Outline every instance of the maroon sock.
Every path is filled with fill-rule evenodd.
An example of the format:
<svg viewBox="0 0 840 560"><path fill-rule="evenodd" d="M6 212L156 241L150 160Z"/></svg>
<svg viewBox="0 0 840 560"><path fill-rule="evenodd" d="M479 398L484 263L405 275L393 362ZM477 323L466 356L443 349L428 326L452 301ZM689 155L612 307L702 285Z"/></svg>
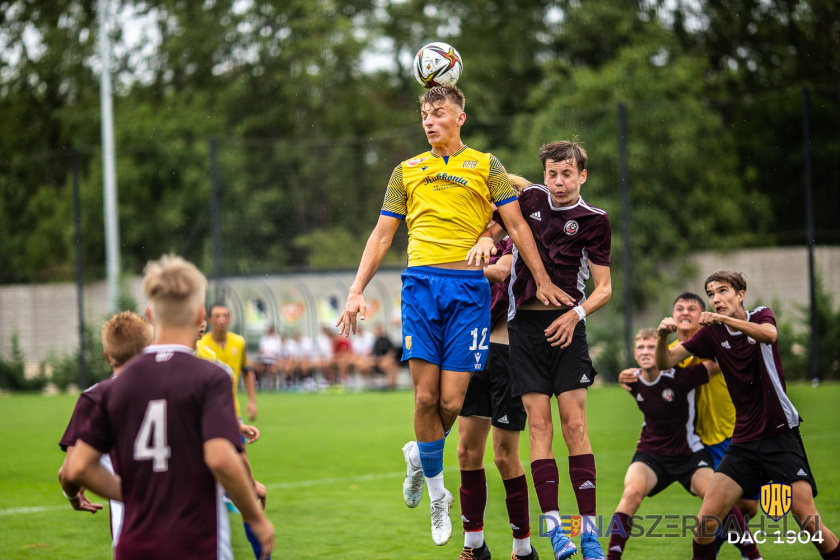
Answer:
<svg viewBox="0 0 840 560"><path fill-rule="evenodd" d="M840 543L833 551L820 555L824 560L840 560Z"/></svg>
<svg viewBox="0 0 840 560"><path fill-rule="evenodd" d="M464 532L478 531L483 529L484 516L487 500L487 487L485 473L484 469L470 471L461 470L461 483L460 492L462 517Z"/></svg>
<svg viewBox="0 0 840 560"><path fill-rule="evenodd" d="M739 508L733 505L728 517L734 518L739 531L739 539L735 546L741 552L742 556L751 560L755 560L761 556L756 544L751 540L748 542L741 542L743 536L747 530L745 520L742 513Z"/></svg>
<svg viewBox="0 0 840 560"><path fill-rule="evenodd" d="M514 538L519 539L524 539L530 535L530 527L529 504L527 480L524 474L518 477L503 481L506 493L506 503L508 515Z"/></svg>
<svg viewBox="0 0 840 560"><path fill-rule="evenodd" d="M625 513L616 511L610 525L607 529L611 531L608 548L607 560L620 560L626 545L631 530L629 520L629 516ZM615 524L615 518L620 524L621 531Z"/></svg>
<svg viewBox="0 0 840 560"><path fill-rule="evenodd" d="M596 512L596 470L593 454L584 454L582 455L569 456L569 471L571 481L577 502L580 515L589 515L594 516Z"/></svg>
<svg viewBox="0 0 840 560"><path fill-rule="evenodd" d="M693 555L692 560L716 560L717 554L717 548L714 540L708 544L700 544L693 540Z"/></svg>
<svg viewBox="0 0 840 560"><path fill-rule="evenodd" d="M555 459L540 459L531 462L532 477L540 508L543 513L551 511L559 511L559 473Z"/></svg>

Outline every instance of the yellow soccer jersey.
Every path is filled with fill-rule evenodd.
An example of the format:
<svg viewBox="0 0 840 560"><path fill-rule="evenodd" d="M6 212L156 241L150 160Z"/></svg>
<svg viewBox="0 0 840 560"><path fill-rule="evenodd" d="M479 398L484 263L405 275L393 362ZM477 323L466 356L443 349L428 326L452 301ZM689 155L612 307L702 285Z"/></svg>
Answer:
<svg viewBox="0 0 840 560"><path fill-rule="evenodd" d="M242 336L229 332L223 349L212 338L211 333L206 333L197 343L197 356L206 359L215 360L224 363L232 370L233 380L233 396L237 417L241 416L240 407L237 396L238 384L242 369L248 365L245 340Z"/></svg>
<svg viewBox="0 0 840 560"><path fill-rule="evenodd" d="M733 435L735 420L735 409L730 396L723 375L718 374L711 377L709 383L698 386L696 396L697 419L695 429L704 445L714 445L719 443ZM678 364L681 368L699 364L703 361L695 356L690 356ZM670 345L675 345L676 341Z"/></svg>
<svg viewBox="0 0 840 560"><path fill-rule="evenodd" d="M406 220L409 238L408 247L408 267L462 261L492 218L492 203L505 204L516 198L504 168L495 156L465 147L446 159L429 151L403 162L395 168L388 185L381 214Z"/></svg>

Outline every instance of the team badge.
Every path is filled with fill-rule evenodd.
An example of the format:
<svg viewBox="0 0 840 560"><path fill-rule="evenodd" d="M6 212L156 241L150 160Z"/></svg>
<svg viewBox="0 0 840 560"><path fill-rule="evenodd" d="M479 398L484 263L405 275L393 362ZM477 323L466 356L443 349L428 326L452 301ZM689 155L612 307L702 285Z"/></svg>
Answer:
<svg viewBox="0 0 840 560"><path fill-rule="evenodd" d="M412 166L412 167L428 159L427 157L420 157L418 158L414 158L406 162L408 166Z"/></svg>
<svg viewBox="0 0 840 560"><path fill-rule="evenodd" d="M478 162L474 160L470 160L468 161L464 161L462 165L463 168L476 168Z"/></svg>
<svg viewBox="0 0 840 560"><path fill-rule="evenodd" d="M405 344L406 350L411 350L412 342L412 338L409 334L408 336L405 336Z"/></svg>
<svg viewBox="0 0 840 560"><path fill-rule="evenodd" d="M579 230L579 224L574 220L570 220L566 222L564 227L564 231L567 235L571 236L576 234Z"/></svg>
<svg viewBox="0 0 840 560"><path fill-rule="evenodd" d="M748 336L747 339L748 343L754 345L756 344L756 340L753 338Z"/></svg>
<svg viewBox="0 0 840 560"><path fill-rule="evenodd" d="M777 521L789 512L792 501L792 489L790 485L779 483L772 483L761 486L760 496L760 505L765 514Z"/></svg>
<svg viewBox="0 0 840 560"><path fill-rule="evenodd" d="M674 399L674 393L672 389L668 388L669 389L665 389L662 393L662 398L667 402L672 402Z"/></svg>

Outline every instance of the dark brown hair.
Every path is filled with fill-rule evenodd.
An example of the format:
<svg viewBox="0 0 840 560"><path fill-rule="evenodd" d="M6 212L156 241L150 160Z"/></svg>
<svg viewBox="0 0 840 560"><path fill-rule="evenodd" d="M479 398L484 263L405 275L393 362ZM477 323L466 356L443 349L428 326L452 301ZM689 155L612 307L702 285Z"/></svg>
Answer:
<svg viewBox="0 0 840 560"><path fill-rule="evenodd" d="M465 107L465 97L462 91L455 86L436 86L428 90L422 95L419 98L420 105L428 104L434 107L439 106L445 102L448 101L457 107L463 112Z"/></svg>
<svg viewBox="0 0 840 560"><path fill-rule="evenodd" d="M544 170L547 160L551 159L556 162L576 161L578 172L584 171L587 159L587 153L579 139L575 136L569 140L555 141L545 144L540 148L539 155Z"/></svg>

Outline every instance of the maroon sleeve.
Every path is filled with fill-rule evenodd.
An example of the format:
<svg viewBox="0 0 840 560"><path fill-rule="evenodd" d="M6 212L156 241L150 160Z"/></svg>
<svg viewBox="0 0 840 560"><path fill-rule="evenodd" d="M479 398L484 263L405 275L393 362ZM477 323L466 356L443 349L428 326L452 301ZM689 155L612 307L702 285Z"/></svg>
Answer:
<svg viewBox="0 0 840 560"><path fill-rule="evenodd" d="M709 376L708 371L705 366L700 364L699 364L685 368L675 367L676 376L684 386L686 391L689 391L699 386L709 382Z"/></svg>
<svg viewBox="0 0 840 560"><path fill-rule="evenodd" d="M225 371L218 367L218 374L212 376L205 386L205 397L202 410L202 437L204 442L218 438L229 439L239 452L243 452L242 440L235 411L230 378Z"/></svg>
<svg viewBox="0 0 840 560"><path fill-rule="evenodd" d="M751 322L759 324L769 323L775 326L776 324L775 318L773 313L770 309L765 307L755 312L750 318Z"/></svg>
<svg viewBox="0 0 840 560"><path fill-rule="evenodd" d="M512 241L508 236L497 245L497 249L500 249L500 252L496 254L499 257L509 254L513 254L513 248L514 246Z"/></svg>
<svg viewBox="0 0 840 560"><path fill-rule="evenodd" d="M714 359L714 346L711 339L711 331L709 327L702 327L686 341L681 345L692 354L700 358L707 359Z"/></svg>
<svg viewBox="0 0 840 560"><path fill-rule="evenodd" d="M78 439L80 439L92 447L103 453L108 453L114 446L114 439L113 432L106 406L109 391L105 390L95 404L88 419L78 433Z"/></svg>
<svg viewBox="0 0 840 560"><path fill-rule="evenodd" d="M75 445L78 438L78 433L83 427L90 416L95 406L95 401L89 393L83 392L78 398L69 422L65 431L59 442L61 449L66 452L67 448Z"/></svg>
<svg viewBox="0 0 840 560"><path fill-rule="evenodd" d="M608 216L604 214L599 217L597 228L594 228L594 234L589 242L587 242L586 250L588 251L589 259L592 263L601 266L610 266L611 236L611 230Z"/></svg>

